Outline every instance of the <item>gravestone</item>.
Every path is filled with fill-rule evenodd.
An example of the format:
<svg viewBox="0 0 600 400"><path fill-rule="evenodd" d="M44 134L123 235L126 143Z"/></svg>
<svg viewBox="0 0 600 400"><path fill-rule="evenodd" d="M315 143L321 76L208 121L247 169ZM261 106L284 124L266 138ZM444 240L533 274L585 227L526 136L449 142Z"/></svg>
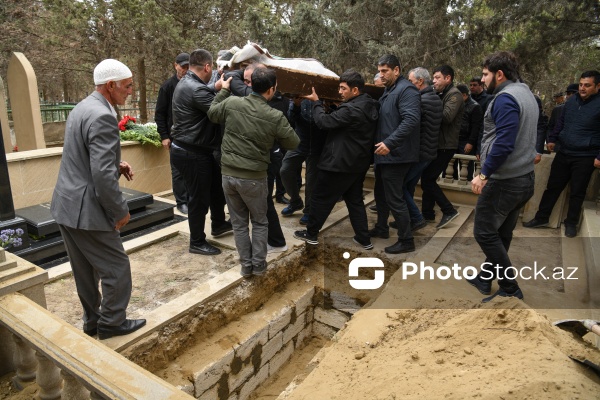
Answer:
<svg viewBox="0 0 600 400"><path fill-rule="evenodd" d="M0 128L2 129L2 133L4 144L4 150L6 154L12 153L13 149L10 132L10 128L7 109L6 102L7 101L4 83L0 76Z"/></svg>
<svg viewBox="0 0 600 400"><path fill-rule="evenodd" d="M9 92L16 142L20 151L42 149L46 148L42 124L38 88L37 81L35 73L30 63L22 53L14 52L9 62L7 73L8 88Z"/></svg>
<svg viewBox="0 0 600 400"><path fill-rule="evenodd" d="M16 255L39 265L62 256L65 252L64 244L58 226L50 212L50 202L44 203L16 210L16 214L25 221L30 232L34 237L29 248L14 252ZM121 236L160 224L174 219L173 205L159 200L155 201L151 194L146 193L127 188L120 187L124 198L127 202L131 217L129 223L120 229Z"/></svg>
<svg viewBox="0 0 600 400"><path fill-rule="evenodd" d="M0 158L0 232L13 237L18 236L22 244L17 246L13 244L8 246L7 250L12 252L18 249L23 249L29 246L29 238L25 221L21 218L15 215L14 205L8 172L8 166L5 152L4 151L4 143L2 132L2 126L0 126L0 140L3 140L0 144L1 151ZM12 235L8 235L8 231L16 231ZM21 235L18 235L19 230L23 231Z"/></svg>

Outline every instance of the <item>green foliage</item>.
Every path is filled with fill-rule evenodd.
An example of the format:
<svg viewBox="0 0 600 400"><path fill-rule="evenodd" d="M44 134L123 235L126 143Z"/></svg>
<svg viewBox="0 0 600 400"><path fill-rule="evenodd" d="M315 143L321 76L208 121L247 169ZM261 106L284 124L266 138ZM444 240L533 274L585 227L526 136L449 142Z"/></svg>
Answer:
<svg viewBox="0 0 600 400"><path fill-rule="evenodd" d="M24 52L34 67L42 96L49 99L79 101L93 89L91 78L95 64L106 57L116 58L128 64L134 74L134 100L154 100L159 87L173 72L173 59L178 52L204 48L216 54L218 50L244 45L248 39L262 44L273 54L285 57L314 57L338 74L351 67L370 77L376 72L375 62L382 54L393 53L399 57L403 71L418 66L431 68L446 62L455 68L458 81L466 81L481 72L480 65L485 55L498 50L513 50L521 61L523 79L542 95L562 90L585 69L599 68L600 4L597 0L322 0L72 0L4 0L0 6L0 74L4 75L11 50Z"/></svg>
<svg viewBox="0 0 600 400"><path fill-rule="evenodd" d="M157 130L156 124L152 123L144 124L137 124L130 121L125 125L126 130L120 132L120 137L121 141L137 141L143 144L151 144L157 147L161 147L162 145L160 136Z"/></svg>

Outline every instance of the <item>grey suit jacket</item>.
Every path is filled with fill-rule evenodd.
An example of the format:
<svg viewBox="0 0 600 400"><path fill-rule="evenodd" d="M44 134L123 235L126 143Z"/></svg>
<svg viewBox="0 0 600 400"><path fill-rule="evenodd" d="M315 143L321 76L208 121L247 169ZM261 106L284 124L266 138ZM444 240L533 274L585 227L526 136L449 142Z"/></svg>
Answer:
<svg viewBox="0 0 600 400"><path fill-rule="evenodd" d="M66 124L63 152L59 174L52 201L51 212L57 223L69 227L87 230L114 231L115 224L129 212L127 204L119 188L119 166L121 154L119 131L117 121L108 102L100 93L95 91L72 110Z"/></svg>

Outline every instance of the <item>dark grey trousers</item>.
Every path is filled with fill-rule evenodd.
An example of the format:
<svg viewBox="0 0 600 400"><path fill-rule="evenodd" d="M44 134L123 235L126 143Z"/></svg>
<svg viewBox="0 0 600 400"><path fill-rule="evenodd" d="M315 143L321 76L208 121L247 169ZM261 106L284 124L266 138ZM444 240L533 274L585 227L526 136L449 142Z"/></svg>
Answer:
<svg viewBox="0 0 600 400"><path fill-rule="evenodd" d="M78 294L84 311L83 320L83 330L91 330L98 325L109 326L118 326L126 320L126 309L130 300L132 285L131 273L129 259L124 250L120 236L118 231L92 231L73 228L59 225L60 230L69 257ZM98 289L100 281L102 292Z"/></svg>

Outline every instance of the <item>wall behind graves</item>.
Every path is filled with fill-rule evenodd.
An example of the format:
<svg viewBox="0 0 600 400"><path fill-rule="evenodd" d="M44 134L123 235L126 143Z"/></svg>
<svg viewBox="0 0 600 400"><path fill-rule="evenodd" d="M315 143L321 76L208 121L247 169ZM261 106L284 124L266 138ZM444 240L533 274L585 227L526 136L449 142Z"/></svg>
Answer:
<svg viewBox="0 0 600 400"><path fill-rule="evenodd" d="M8 168L15 209L17 209L50 201L57 180L62 154L62 147L18 152L7 154ZM123 178L119 179L121 186L153 194L171 189L171 177L169 155L165 149L147 145L142 145L137 142L122 142L122 159L128 162L133 167L135 175L130 183Z"/></svg>

